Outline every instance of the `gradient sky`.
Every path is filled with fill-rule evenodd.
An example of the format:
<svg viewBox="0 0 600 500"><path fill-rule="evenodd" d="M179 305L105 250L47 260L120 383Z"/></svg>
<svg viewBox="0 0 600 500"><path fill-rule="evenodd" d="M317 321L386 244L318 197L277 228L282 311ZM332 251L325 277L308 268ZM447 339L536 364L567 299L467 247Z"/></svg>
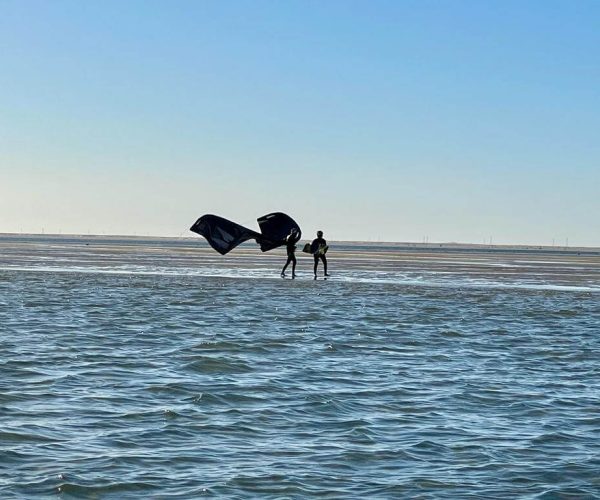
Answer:
<svg viewBox="0 0 600 500"><path fill-rule="evenodd" d="M320 228L328 239L469 242L544 244L600 245L600 2L596 1L216 1L0 1L0 232L185 235L197 216L213 212L253 227L256 217L272 211L286 211L299 222L307 239Z"/></svg>

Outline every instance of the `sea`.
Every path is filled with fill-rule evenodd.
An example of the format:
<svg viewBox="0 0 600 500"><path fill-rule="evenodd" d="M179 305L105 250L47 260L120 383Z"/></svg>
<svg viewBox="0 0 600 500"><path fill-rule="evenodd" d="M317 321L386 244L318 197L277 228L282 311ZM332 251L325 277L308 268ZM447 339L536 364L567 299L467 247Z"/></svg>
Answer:
<svg viewBox="0 0 600 500"><path fill-rule="evenodd" d="M330 242L328 257L330 277L313 279L312 256L298 253L297 279L279 277L285 258L283 249L262 254L255 244L244 244L222 257L199 238L179 238L1 235L0 248L0 498L79 498L110 499L233 498L586 499L600 498L600 249L590 249Z"/></svg>

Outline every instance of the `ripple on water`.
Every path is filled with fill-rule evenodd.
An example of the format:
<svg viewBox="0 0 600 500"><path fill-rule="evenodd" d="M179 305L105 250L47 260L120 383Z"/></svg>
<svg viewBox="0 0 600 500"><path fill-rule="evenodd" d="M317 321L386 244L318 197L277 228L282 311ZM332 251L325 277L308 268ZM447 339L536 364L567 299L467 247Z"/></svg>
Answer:
<svg viewBox="0 0 600 500"><path fill-rule="evenodd" d="M600 375L596 360L599 347L600 305L596 294L551 290L429 286L399 283L346 281L314 282L176 275L43 273L0 271L0 365L3 375L0 381L0 493L4 498L64 495L68 498L256 497L415 498L596 498L599 494Z"/></svg>

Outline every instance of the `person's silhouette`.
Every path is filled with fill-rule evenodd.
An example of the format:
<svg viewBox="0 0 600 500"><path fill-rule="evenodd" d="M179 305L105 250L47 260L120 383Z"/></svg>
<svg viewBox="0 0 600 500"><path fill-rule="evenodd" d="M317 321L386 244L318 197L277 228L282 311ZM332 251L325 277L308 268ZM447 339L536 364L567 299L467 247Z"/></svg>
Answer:
<svg viewBox="0 0 600 500"><path fill-rule="evenodd" d="M300 235L296 229L292 229L289 235L285 238L287 253L287 260L281 272L281 278L285 277L285 271L289 264L292 263L292 280L296 277L295 273L296 265L297 261L295 256L296 244L299 239Z"/></svg>
<svg viewBox="0 0 600 500"><path fill-rule="evenodd" d="M327 272L327 261L325 253L327 247L327 243L323 236L323 232L319 230L317 233L317 238L312 241L311 246L311 253L313 253L314 259L314 278L317 279L317 271L319 259L323 262L324 270L324 276L330 276Z"/></svg>

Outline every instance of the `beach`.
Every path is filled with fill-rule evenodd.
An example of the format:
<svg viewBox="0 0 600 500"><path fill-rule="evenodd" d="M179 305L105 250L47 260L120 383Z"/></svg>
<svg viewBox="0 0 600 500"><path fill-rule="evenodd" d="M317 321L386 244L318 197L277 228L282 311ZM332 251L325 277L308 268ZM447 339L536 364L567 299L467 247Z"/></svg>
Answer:
<svg viewBox="0 0 600 500"><path fill-rule="evenodd" d="M171 238L47 235L0 235L0 443L0 493L3 498L55 497L150 498L215 496L229 498L303 498L320 495L332 498L596 498L600 496L600 370L600 249L439 244L331 242L328 255L331 278L312 280L312 256L298 253L297 280L279 278L286 250L261 253L254 244L242 245L226 256L217 255L201 238Z"/></svg>
<svg viewBox="0 0 600 500"><path fill-rule="evenodd" d="M491 287L565 289L597 291L600 287L600 248L520 246L491 246L487 245L350 242L333 242L328 256L333 263L331 281L389 283L411 285L462 287ZM200 238L159 238L122 236L0 235L0 268L6 270L90 273L163 275L260 279L279 279L279 272L285 261L285 250L281 248L265 253L258 251L252 242L243 244L226 256L219 255ZM299 280L312 279L312 257L297 250L296 254L299 260Z"/></svg>

